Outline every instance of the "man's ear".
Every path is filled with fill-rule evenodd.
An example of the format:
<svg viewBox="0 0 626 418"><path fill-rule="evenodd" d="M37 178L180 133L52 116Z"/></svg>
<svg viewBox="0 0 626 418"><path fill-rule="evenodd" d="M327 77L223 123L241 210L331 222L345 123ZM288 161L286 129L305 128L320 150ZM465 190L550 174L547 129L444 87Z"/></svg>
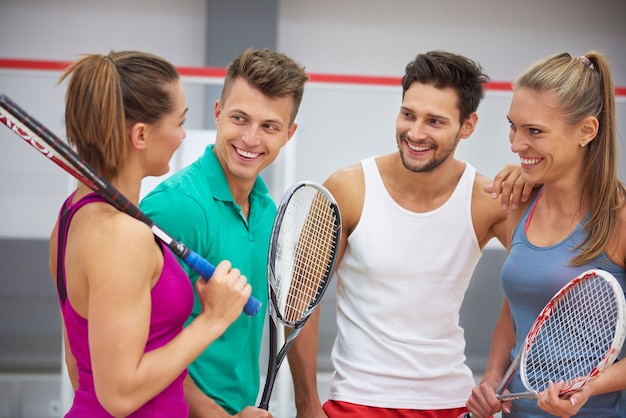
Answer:
<svg viewBox="0 0 626 418"><path fill-rule="evenodd" d="M599 122L597 118L593 116L589 116L583 120L580 125L578 142L581 147L584 147L590 142L596 138L599 128Z"/></svg>
<svg viewBox="0 0 626 418"><path fill-rule="evenodd" d="M214 105L214 118L216 125L222 112L221 101L217 99Z"/></svg>
<svg viewBox="0 0 626 418"><path fill-rule="evenodd" d="M284 145L286 145L293 136L298 127L297 123L294 122L288 129L287 136L287 138Z"/></svg>
<svg viewBox="0 0 626 418"><path fill-rule="evenodd" d="M478 120L478 116L476 112L473 112L463 123L460 130L460 139L464 139L470 136L474 131Z"/></svg>
<svg viewBox="0 0 626 418"><path fill-rule="evenodd" d="M146 149L147 126L143 123L138 122L131 125L130 131L130 139L132 146L138 149Z"/></svg>

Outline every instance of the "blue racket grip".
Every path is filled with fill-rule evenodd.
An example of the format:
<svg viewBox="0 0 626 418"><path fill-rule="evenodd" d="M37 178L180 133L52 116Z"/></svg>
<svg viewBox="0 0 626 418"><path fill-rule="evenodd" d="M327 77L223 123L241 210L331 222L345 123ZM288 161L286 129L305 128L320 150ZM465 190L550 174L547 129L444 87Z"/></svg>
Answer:
<svg viewBox="0 0 626 418"><path fill-rule="evenodd" d="M188 255L183 260L190 268L207 280L212 276L216 268L198 254L190 250ZM256 315L262 305L261 301L252 296L251 295L243 310L248 316Z"/></svg>

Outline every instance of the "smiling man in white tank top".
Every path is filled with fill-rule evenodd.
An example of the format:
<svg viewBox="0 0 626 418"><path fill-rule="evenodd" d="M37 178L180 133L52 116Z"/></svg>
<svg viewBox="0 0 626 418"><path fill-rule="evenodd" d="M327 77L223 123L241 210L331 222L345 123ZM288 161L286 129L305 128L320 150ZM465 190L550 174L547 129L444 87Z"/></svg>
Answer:
<svg viewBox="0 0 626 418"><path fill-rule="evenodd" d="M317 321L309 321L289 356L294 382L298 417L455 417L466 411L465 404L474 385L471 371L465 363L463 330L459 324L459 311L472 274L486 244L493 236L505 243L506 211L502 207L527 198L531 188L520 183L518 166L507 166L495 182L479 174L470 164L453 158L458 143L472 134L478 121L477 108L484 94L483 84L489 80L478 63L461 56L441 51L420 54L408 64L402 81L403 98L396 124L397 152L371 158L333 173L324 184L338 200L342 216L343 233L336 273L338 333L332 351L333 374L328 401L322 406L316 390ZM509 199L513 189L517 194Z"/></svg>

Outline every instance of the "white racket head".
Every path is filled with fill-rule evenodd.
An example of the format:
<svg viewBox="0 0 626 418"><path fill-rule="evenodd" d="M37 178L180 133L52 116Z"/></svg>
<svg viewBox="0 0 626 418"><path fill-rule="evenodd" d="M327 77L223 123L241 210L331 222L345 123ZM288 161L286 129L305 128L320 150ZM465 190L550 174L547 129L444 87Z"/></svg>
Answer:
<svg viewBox="0 0 626 418"><path fill-rule="evenodd" d="M268 271L270 306L270 314L274 317L290 327L300 323L310 315L318 304L331 277L341 232L341 222L338 207L332 195L322 186L314 182L307 181L294 184L284 195L279 205L273 228L270 245Z"/></svg>
<svg viewBox="0 0 626 418"><path fill-rule="evenodd" d="M565 285L545 306L527 336L520 361L520 378L527 390L537 393L546 390L549 382L565 382L559 396L566 397L579 390L608 366L614 362L621 349L626 333L626 303L623 290L615 278L605 270L593 269L584 272Z"/></svg>

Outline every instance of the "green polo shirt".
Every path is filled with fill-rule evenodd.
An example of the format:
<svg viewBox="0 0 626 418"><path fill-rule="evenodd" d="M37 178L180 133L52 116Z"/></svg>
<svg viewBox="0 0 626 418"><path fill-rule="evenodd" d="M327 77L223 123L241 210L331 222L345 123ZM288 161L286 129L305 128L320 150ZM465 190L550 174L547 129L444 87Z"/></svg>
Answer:
<svg viewBox="0 0 626 418"><path fill-rule="evenodd" d="M228 260L245 275L252 287L252 294L262 302L263 306L254 317L243 314L189 366L189 372L198 387L231 414L237 413L247 406L254 406L258 395L260 378L259 364L260 346L265 323L268 299L267 280L267 260L271 230L276 212L276 205L259 175L250 195L250 210L248 220L243 214L240 206L235 203L222 168L213 150L213 145L209 145L198 160L169 177L146 196L140 204L141 209L163 230L215 265L224 260ZM188 323L201 312L200 299L195 295L194 309ZM194 284L199 276L181 262Z"/></svg>

